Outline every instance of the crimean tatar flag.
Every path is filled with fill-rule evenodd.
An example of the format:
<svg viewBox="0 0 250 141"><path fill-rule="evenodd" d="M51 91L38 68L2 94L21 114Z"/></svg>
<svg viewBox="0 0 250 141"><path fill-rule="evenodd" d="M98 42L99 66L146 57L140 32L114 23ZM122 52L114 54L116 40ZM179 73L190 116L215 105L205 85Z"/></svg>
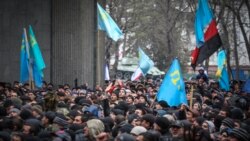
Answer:
<svg viewBox="0 0 250 141"><path fill-rule="evenodd" d="M178 106L181 104L187 104L187 100L186 95L185 86L181 71L180 65L178 59L174 59L167 73L166 74L162 83L157 94L157 101L161 101L161 100L165 101L171 106Z"/></svg>
<svg viewBox="0 0 250 141"><path fill-rule="evenodd" d="M25 31L22 36L22 43L21 47L20 60L20 82L24 84L25 83L29 81L29 59L28 52L26 44L25 35Z"/></svg>
<svg viewBox="0 0 250 141"><path fill-rule="evenodd" d="M29 30L30 44L31 48L30 46L30 59L31 63L30 61L33 71L33 76L35 84L37 87L41 87L43 83L43 81L42 83L44 75L43 73L43 69L45 69L45 67L46 67L40 50L39 46L35 37L35 35L31 26L29 26Z"/></svg>

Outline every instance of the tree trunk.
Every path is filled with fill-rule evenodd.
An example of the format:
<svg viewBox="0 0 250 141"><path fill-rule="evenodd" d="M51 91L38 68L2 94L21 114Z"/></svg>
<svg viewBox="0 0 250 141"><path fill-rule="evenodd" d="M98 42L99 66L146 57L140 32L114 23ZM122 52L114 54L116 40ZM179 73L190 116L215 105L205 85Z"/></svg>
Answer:
<svg viewBox="0 0 250 141"><path fill-rule="evenodd" d="M235 18L236 18L234 14L233 19L233 31L234 35L233 33L234 41L234 52L235 60L236 68L235 72L236 70L235 75L235 80L238 81L239 79L239 61L238 56L237 41L237 36L236 27L236 23Z"/></svg>
<svg viewBox="0 0 250 141"><path fill-rule="evenodd" d="M250 63L250 45L247 35L245 28L244 30L243 22L242 21L239 13L236 14L236 15L239 25L240 28L244 39L246 48L247 50L249 61Z"/></svg>
<svg viewBox="0 0 250 141"><path fill-rule="evenodd" d="M226 22L228 19L230 13L231 12L227 11L226 16L224 16L225 12L225 1L223 1L222 8L220 13L218 19L220 19L221 24L224 35L222 36L223 46L222 46L224 50L226 50L227 65L228 73L231 80L232 78L232 72L230 60L231 56L230 46L229 39L229 34ZM223 18L223 17L227 17L227 19Z"/></svg>

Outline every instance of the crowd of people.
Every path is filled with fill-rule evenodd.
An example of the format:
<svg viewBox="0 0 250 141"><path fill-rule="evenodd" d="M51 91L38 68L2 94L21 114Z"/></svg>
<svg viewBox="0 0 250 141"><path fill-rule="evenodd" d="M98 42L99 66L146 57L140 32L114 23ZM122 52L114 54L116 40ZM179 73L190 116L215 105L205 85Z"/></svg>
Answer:
<svg viewBox="0 0 250 141"><path fill-rule="evenodd" d="M73 87L67 84L55 86L51 83L44 82L42 88L34 90L30 89L29 83L21 85L19 82L0 84L0 141L113 141L111 140L120 141L249 141L250 127L250 94L241 90L242 84L237 81L232 81L230 91L221 90L217 81L208 80L207 75L198 75L195 80L185 82L185 86L188 104L181 104L178 106L170 107L166 101L157 101L156 95L161 83L161 79L153 80L150 76L143 80L134 82L117 80L108 82L106 86L97 86L91 89L85 84L78 87Z"/></svg>

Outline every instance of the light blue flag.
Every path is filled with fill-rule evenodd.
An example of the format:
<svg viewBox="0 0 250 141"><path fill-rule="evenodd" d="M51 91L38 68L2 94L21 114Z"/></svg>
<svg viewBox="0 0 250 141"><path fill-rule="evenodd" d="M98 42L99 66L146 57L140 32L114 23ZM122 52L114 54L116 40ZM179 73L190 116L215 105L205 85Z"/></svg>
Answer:
<svg viewBox="0 0 250 141"><path fill-rule="evenodd" d="M29 81L29 61L28 54L26 48L25 32L24 34L23 32L22 39L21 51L20 58L20 82L24 84L25 83Z"/></svg>
<svg viewBox="0 0 250 141"><path fill-rule="evenodd" d="M33 79L36 87L41 88L43 84L43 72L38 69L37 65L33 63L32 65L33 73Z"/></svg>
<svg viewBox="0 0 250 141"><path fill-rule="evenodd" d="M228 91L229 91L230 87L230 85L228 73L226 65L226 54L224 50L221 50L218 54L218 61L217 59L218 65L217 63L218 68L216 73L216 77L217 77L219 82L220 88L225 90Z"/></svg>
<svg viewBox="0 0 250 141"><path fill-rule="evenodd" d="M228 91L230 90L230 84L229 79L228 72L225 66L222 70L221 77L218 79L220 88L225 90Z"/></svg>
<svg viewBox="0 0 250 141"><path fill-rule="evenodd" d="M196 40L196 44L198 48L202 46L204 43L205 42L204 37L205 30L208 26L212 20L213 18L213 14L209 6L209 4L207 0L199 0L198 3L198 7L196 12L195 23L195 30Z"/></svg>
<svg viewBox="0 0 250 141"><path fill-rule="evenodd" d="M147 56L141 48L138 49L139 53L139 67L141 70L144 76L147 74L150 69L154 66L154 62Z"/></svg>
<svg viewBox="0 0 250 141"><path fill-rule="evenodd" d="M121 30L111 17L97 2L98 10L97 12L98 16L98 28L101 30L106 31L106 32L110 38L111 38L115 41L116 41L124 36L123 35L123 34Z"/></svg>
<svg viewBox="0 0 250 141"><path fill-rule="evenodd" d="M179 62L178 59L174 59L174 60L171 65L170 68L165 76L164 80L163 81L157 94L157 100L160 101L162 100L167 102L170 106L178 106L181 104L187 104L186 94L185 90L185 86L182 75Z"/></svg>
<svg viewBox="0 0 250 141"><path fill-rule="evenodd" d="M216 75L218 78L221 77L222 73L222 71L224 67L226 64L226 54L224 50L222 50L218 53L217 62L217 68L218 66L217 70Z"/></svg>
<svg viewBox="0 0 250 141"><path fill-rule="evenodd" d="M42 87L42 83L44 75L43 73L43 69L46 67L44 61L38 44L33 31L31 26L29 26L30 43L31 47L30 52L30 57L31 57L30 59L33 71L33 76L36 87Z"/></svg>
<svg viewBox="0 0 250 141"><path fill-rule="evenodd" d="M46 67L43 59L42 54L40 50L39 46L35 37L35 35L31 26L29 26L29 33L30 37L29 35L30 39L31 51L32 52L34 56L33 57L34 61L37 66L38 70L42 70Z"/></svg>

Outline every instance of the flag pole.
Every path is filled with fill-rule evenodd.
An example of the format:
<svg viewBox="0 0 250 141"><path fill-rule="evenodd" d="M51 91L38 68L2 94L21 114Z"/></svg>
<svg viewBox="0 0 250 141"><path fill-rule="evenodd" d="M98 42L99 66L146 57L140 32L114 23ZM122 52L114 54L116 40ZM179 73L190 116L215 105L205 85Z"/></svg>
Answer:
<svg viewBox="0 0 250 141"><path fill-rule="evenodd" d="M191 96L189 97L191 98L190 101L190 106L189 104L190 109L192 109L193 101L193 83L191 86L191 91L190 92Z"/></svg>
<svg viewBox="0 0 250 141"><path fill-rule="evenodd" d="M151 104L150 102L150 108L153 108L154 105L156 100L157 95L156 94L153 100Z"/></svg>
<svg viewBox="0 0 250 141"><path fill-rule="evenodd" d="M28 41L27 35L26 28L22 29L24 30L25 38L25 46L28 58L29 62L28 71L29 69L29 82L31 90L35 89L34 88L33 73L33 71L31 65L30 54L29 49L30 47Z"/></svg>

